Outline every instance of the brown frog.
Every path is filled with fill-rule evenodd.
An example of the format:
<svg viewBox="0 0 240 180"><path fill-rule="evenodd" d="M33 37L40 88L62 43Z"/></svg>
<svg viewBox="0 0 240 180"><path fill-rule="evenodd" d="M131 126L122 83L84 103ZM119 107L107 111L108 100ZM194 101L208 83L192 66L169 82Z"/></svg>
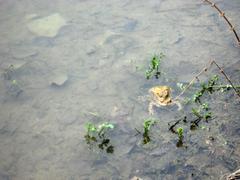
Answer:
<svg viewBox="0 0 240 180"><path fill-rule="evenodd" d="M156 106L156 107L165 106L175 104L179 105L178 106L178 110L182 109L181 108L181 104L177 101L172 100L171 95L171 88L167 86L156 86L149 89L150 99L149 107L148 108L149 114L153 115L154 114L153 107Z"/></svg>

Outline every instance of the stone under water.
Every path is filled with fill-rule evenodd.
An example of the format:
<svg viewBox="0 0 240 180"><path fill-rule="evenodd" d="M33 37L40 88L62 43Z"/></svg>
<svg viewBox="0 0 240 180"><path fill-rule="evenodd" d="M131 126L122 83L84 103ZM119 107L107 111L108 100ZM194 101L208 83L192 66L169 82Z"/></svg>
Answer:
<svg viewBox="0 0 240 180"><path fill-rule="evenodd" d="M38 36L51 37L55 37L58 33L61 28L66 25L66 21L60 14L56 13L45 17L36 19L32 19L27 25L29 31Z"/></svg>
<svg viewBox="0 0 240 180"><path fill-rule="evenodd" d="M53 86L55 86L59 87L64 85L68 80L68 75L66 74L56 74L56 75L52 77L50 84Z"/></svg>

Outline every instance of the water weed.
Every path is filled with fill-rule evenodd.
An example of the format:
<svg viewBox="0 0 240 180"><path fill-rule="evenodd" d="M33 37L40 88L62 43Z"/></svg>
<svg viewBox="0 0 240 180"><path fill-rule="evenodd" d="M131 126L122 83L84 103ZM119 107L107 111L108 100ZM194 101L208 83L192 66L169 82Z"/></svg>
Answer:
<svg viewBox="0 0 240 180"><path fill-rule="evenodd" d="M160 66L162 59L166 56L162 53L158 54L160 55L154 55L151 59L149 66L150 67L146 70L145 75L146 79L150 79L151 77L155 76L155 77L157 80L160 76L161 75Z"/></svg>
<svg viewBox="0 0 240 180"><path fill-rule="evenodd" d="M98 126L90 122L86 123L85 127L87 131L86 135L84 137L86 142L90 147L91 148L95 145L97 145L99 149L104 150L108 153L113 153L114 151L114 147L115 146L111 145L110 139L107 134L110 130L114 129L114 125L108 122L104 122L104 123L98 125Z"/></svg>
<svg viewBox="0 0 240 180"><path fill-rule="evenodd" d="M177 128L177 132L176 130L178 136L178 140L176 144L177 147L183 147L183 137L184 139L183 133L184 131L182 127Z"/></svg>
<svg viewBox="0 0 240 180"><path fill-rule="evenodd" d="M156 122L155 120L151 119L146 119L145 121L144 119L143 128L143 144L146 144L150 142L151 140L149 134L149 132L151 128Z"/></svg>

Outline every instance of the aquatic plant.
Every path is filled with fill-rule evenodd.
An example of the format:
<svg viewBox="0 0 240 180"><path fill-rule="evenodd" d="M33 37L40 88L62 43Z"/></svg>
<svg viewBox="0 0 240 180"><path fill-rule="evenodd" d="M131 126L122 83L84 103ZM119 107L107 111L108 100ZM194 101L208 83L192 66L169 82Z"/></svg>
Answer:
<svg viewBox="0 0 240 180"><path fill-rule="evenodd" d="M146 119L145 121L144 119L143 128L143 144L146 144L150 142L151 140L149 134L149 132L151 128L156 122L155 120L151 119Z"/></svg>
<svg viewBox="0 0 240 180"><path fill-rule="evenodd" d="M200 109L192 108L192 114L193 114L198 118L207 120L212 117L212 112L209 112L207 111L203 113Z"/></svg>
<svg viewBox="0 0 240 180"><path fill-rule="evenodd" d="M158 79L161 74L160 67L161 60L164 59L162 58L166 56L162 53L159 54L161 55L154 55L151 59L148 70L146 70L145 75L146 79L150 79L153 76L157 77L155 78Z"/></svg>
<svg viewBox="0 0 240 180"><path fill-rule="evenodd" d="M143 124L144 130L144 134L148 134L151 128L156 122L155 120L150 119L146 119Z"/></svg>
<svg viewBox="0 0 240 180"><path fill-rule="evenodd" d="M225 78L229 83L229 85L220 85L212 84L212 87L211 87L211 83L214 83L218 80L215 78L219 77L217 76L216 75L211 78L213 79L209 81L210 84L208 86L208 91L212 89L210 88L214 88L221 90L221 88L229 88L233 89L238 97L240 97L240 93L238 89L239 87L240 86L235 86L232 82L228 76L224 71L223 68L220 67L215 60L211 60L194 78L190 81L180 93L178 96L176 96L175 100L177 100L193 85L196 80L199 80L199 78L202 74L206 72L214 65L219 69L219 71ZM200 98L202 96L202 92L200 91L199 90L197 95L196 93L197 98L196 99L197 102L199 97ZM202 89L206 90L206 87L204 87L205 83L202 87Z"/></svg>
<svg viewBox="0 0 240 180"><path fill-rule="evenodd" d="M111 145L110 140L110 139L106 137L107 132L112 129L114 129L114 125L108 122L104 122L104 123L98 125L98 126L90 122L86 123L85 127L87 131L87 134L84 136L87 144L88 144L91 146L92 146L97 143L98 143L98 148L103 149L101 150L106 150L107 153L113 153L114 151L114 146Z"/></svg>
<svg viewBox="0 0 240 180"><path fill-rule="evenodd" d="M181 127L177 128L177 132L178 136L179 139L183 139L183 129L184 128Z"/></svg>
<svg viewBox="0 0 240 180"><path fill-rule="evenodd" d="M87 130L87 134L96 133L97 131L98 135L103 136L104 136L104 135L107 131L109 129L113 129L114 127L114 125L108 122L105 122L99 125L98 124L98 128L95 124L89 122L87 123L86 123L85 127Z"/></svg>
<svg viewBox="0 0 240 180"><path fill-rule="evenodd" d="M215 75L207 82L209 83L201 83L201 89L196 92L193 96L193 98L192 98L194 102L198 102L201 103L200 97L201 98L204 94L205 92L209 92L211 94L216 90L218 90L213 87L216 85L219 78L217 75Z"/></svg>
<svg viewBox="0 0 240 180"><path fill-rule="evenodd" d="M182 147L183 145L183 136L184 138L183 133L183 129L184 128L181 127L177 128L177 130L178 140L176 146L178 147Z"/></svg>
<svg viewBox="0 0 240 180"><path fill-rule="evenodd" d="M97 131L97 129L93 123L88 122L85 126L86 130L87 130L87 134L84 136L87 143L88 144L92 143L90 142L95 142L97 141L96 134L95 134Z"/></svg>

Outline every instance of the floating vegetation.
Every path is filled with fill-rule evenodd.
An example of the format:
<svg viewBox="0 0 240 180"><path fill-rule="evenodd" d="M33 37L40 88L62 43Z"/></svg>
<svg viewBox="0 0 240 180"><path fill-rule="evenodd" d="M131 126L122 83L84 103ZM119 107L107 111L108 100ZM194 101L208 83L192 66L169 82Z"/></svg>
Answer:
<svg viewBox="0 0 240 180"><path fill-rule="evenodd" d="M146 70L145 75L146 79L150 79L151 77L155 76L155 77L157 80L160 76L161 75L160 66L162 59L166 56L162 53L158 54L160 55L154 55L151 60L149 66L148 70Z"/></svg>
<svg viewBox="0 0 240 180"><path fill-rule="evenodd" d="M98 126L90 122L86 124L85 127L87 131L87 134L83 137L85 137L86 142L90 147L91 148L96 145L99 149L104 150L108 153L113 153L114 151L114 147L111 143L110 140L107 135L108 131L114 129L114 125L110 123L106 122L103 123L99 125Z"/></svg>

